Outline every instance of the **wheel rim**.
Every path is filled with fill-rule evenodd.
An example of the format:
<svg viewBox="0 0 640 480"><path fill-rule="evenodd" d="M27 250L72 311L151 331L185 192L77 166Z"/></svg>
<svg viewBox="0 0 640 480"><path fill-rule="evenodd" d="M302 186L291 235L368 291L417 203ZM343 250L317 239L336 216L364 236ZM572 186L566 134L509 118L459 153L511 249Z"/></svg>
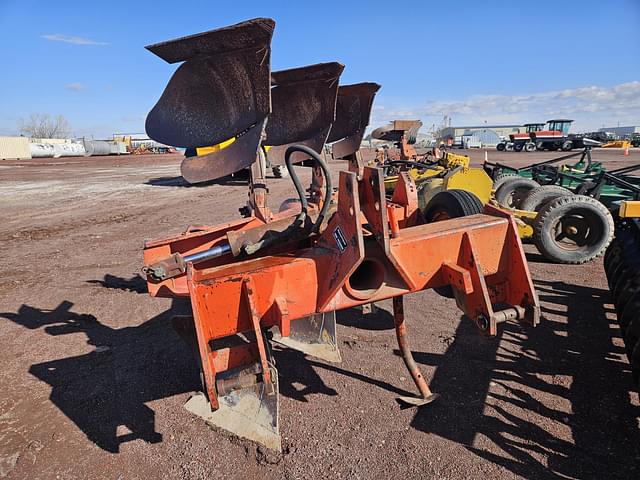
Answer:
<svg viewBox="0 0 640 480"><path fill-rule="evenodd" d="M509 195L507 199L507 206L511 208L517 208L522 202L530 190L530 188L520 187L522 188L517 188L512 191Z"/></svg>
<svg viewBox="0 0 640 480"><path fill-rule="evenodd" d="M601 239L605 226L599 216L587 209L574 209L567 214L555 221L552 227L553 239L557 246L562 249L568 251L579 251L586 250L590 247L597 244Z"/></svg>

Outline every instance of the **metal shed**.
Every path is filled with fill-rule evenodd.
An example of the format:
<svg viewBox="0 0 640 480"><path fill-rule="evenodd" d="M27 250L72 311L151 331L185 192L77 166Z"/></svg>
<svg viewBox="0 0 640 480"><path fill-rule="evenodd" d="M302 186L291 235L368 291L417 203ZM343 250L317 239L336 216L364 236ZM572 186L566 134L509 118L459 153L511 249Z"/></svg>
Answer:
<svg viewBox="0 0 640 480"><path fill-rule="evenodd" d="M0 160L13 159L32 159L29 144L29 139L26 137L0 137Z"/></svg>

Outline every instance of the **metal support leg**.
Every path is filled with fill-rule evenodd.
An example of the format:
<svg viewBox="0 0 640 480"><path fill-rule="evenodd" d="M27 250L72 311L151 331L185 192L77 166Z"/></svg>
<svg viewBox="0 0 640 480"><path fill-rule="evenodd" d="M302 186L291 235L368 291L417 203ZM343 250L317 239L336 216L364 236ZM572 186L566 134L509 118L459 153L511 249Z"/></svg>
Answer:
<svg viewBox="0 0 640 480"><path fill-rule="evenodd" d="M408 341L407 331L404 317L403 296L393 297L393 305L395 326L398 343L404 362L416 385L420 392L421 397L407 397L403 396L397 399L410 406L421 406L432 402L438 398L437 394L432 393L428 385L414 360Z"/></svg>

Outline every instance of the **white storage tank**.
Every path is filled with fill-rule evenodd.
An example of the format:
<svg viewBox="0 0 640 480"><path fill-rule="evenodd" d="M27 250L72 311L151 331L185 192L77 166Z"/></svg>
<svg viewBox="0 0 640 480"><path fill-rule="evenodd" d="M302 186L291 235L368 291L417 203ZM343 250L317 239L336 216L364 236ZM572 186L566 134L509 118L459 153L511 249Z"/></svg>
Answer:
<svg viewBox="0 0 640 480"><path fill-rule="evenodd" d="M110 155L111 151L111 146L109 142L100 140L88 140L84 139L83 142L87 157L88 156L106 156Z"/></svg>
<svg viewBox="0 0 640 480"><path fill-rule="evenodd" d="M83 145L79 143L30 143L31 156L34 158L55 158L64 157L81 156L85 155L85 150Z"/></svg>

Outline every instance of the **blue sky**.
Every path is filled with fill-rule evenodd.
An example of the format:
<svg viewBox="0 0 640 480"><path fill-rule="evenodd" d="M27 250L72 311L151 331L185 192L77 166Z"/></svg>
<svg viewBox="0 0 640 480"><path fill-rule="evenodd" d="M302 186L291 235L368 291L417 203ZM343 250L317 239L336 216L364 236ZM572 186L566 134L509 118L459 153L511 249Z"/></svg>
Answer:
<svg viewBox="0 0 640 480"><path fill-rule="evenodd" d="M140 1L58 1L0 0L0 34L3 70L0 79L0 134L17 133L20 120L35 112L66 115L76 134L105 138L116 132L143 132L144 118L157 99L175 68L142 48L148 44L215 28L262 15L277 20L272 49L273 70L327 61L340 61L346 65L341 82L375 81L383 85L375 103L372 126L397 118L422 118L427 128L449 113L453 124L504 123L546 120L554 115L575 118L574 131L586 130L618 124L640 124L640 0L578 1L508 1L332 1Z"/></svg>

